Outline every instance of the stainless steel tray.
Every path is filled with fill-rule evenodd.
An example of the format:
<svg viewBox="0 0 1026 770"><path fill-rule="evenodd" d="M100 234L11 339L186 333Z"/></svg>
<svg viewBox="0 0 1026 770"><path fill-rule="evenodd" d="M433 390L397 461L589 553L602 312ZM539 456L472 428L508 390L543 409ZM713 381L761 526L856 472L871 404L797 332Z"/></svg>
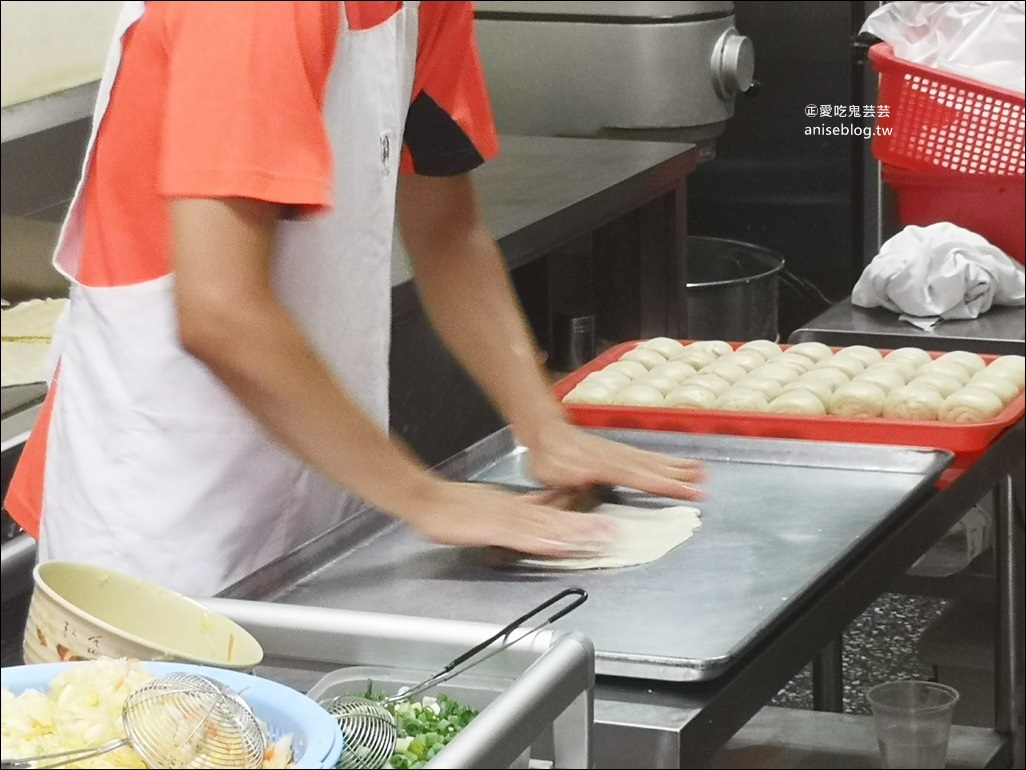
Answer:
<svg viewBox="0 0 1026 770"><path fill-rule="evenodd" d="M276 589L261 597L286 603L496 623L541 601L559 587L577 585L589 590L590 601L558 625L583 633L595 643L597 674L674 681L696 681L715 678L800 606L806 597L899 519L950 463L951 453L903 447L605 429L596 432L639 447L703 460L709 468L708 499L700 504L703 524L692 539L653 564L614 570L560 573L494 568L480 550L437 546L418 539L410 530L371 512L372 520L348 524L273 568ZM525 453L505 428L448 460L438 470L452 478L475 479L522 485L533 483L524 470ZM262 583L258 573L248 588Z"/></svg>

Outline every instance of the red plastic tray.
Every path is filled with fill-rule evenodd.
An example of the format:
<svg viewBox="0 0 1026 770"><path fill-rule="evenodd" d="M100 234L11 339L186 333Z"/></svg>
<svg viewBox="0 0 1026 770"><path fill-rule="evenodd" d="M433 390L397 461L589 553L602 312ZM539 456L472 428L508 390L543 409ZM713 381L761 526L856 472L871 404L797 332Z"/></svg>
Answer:
<svg viewBox="0 0 1026 770"><path fill-rule="evenodd" d="M1026 396L1021 392L995 419L980 423L959 423L928 421L903 421L878 418L862 419L833 416L801 416L771 413L758 413L686 408L563 404L564 409L573 421L582 426L602 428L620 428L734 435L911 446L951 450L957 455L977 452L984 449L1007 428L1021 418L1026 410ZM561 379L554 386L555 395L561 399L586 376L605 367L645 340L635 340L614 346L581 368ZM1000 356L980 355L988 364ZM934 358L943 355L941 351L929 353ZM745 343L731 342L732 347L736 348ZM680 340L685 345L691 340ZM790 345L781 345L783 351ZM880 349L882 354L890 349Z"/></svg>

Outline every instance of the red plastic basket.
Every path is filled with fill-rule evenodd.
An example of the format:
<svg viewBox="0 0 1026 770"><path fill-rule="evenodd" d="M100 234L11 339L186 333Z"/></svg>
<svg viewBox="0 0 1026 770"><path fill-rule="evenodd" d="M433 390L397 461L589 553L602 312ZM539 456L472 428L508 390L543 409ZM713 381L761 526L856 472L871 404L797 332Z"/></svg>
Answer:
<svg viewBox="0 0 1026 770"><path fill-rule="evenodd" d="M1019 177L912 171L882 164L882 178L897 194L899 220L902 226L913 225L923 226L939 222L950 222L980 235L1021 263L1026 259L1026 181Z"/></svg>
<svg viewBox="0 0 1026 770"><path fill-rule="evenodd" d="M876 125L872 145L873 154L881 161L912 170L926 171L942 169L963 173L1024 177L1024 110L1026 99L1023 94L896 58L891 45L880 43L869 48L868 55L880 76Z"/></svg>

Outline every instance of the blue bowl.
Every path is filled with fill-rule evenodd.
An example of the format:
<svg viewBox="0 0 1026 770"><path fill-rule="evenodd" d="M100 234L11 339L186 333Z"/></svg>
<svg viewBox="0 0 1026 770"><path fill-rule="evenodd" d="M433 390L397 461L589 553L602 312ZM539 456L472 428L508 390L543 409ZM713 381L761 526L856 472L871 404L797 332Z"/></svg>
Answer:
<svg viewBox="0 0 1026 770"><path fill-rule="evenodd" d="M267 679L235 671L207 666L170 662L156 662L142 661L141 665L156 676L174 673L193 673L209 677L229 687L240 694L253 710L257 717L267 725L272 741L291 733L295 767L300 768L335 768L343 752L343 737L335 719L315 701L297 690ZM90 665L88 661L78 662L26 665L0 669L0 685L17 695L28 689L48 692L52 678L74 666Z"/></svg>

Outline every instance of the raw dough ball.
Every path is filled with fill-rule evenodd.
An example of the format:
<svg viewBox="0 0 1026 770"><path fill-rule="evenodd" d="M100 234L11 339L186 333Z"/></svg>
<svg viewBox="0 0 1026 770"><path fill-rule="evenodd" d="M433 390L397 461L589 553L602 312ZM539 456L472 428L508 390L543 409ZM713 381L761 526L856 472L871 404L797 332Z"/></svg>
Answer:
<svg viewBox="0 0 1026 770"><path fill-rule="evenodd" d="M721 360L729 361L738 365L750 372L767 362L766 359L759 351L752 349L747 350L737 351L732 354L723 357Z"/></svg>
<svg viewBox="0 0 1026 770"><path fill-rule="evenodd" d="M943 354L936 359L938 361L953 362L963 366L968 372L970 376L983 370L986 366L986 362L978 355L971 352L960 350L955 350Z"/></svg>
<svg viewBox="0 0 1026 770"><path fill-rule="evenodd" d="M882 361L867 367L866 372L882 369L894 371L900 374L903 380L906 384L916 376L918 367L907 359L897 358L890 361Z"/></svg>
<svg viewBox="0 0 1026 770"><path fill-rule="evenodd" d="M803 376L792 382L785 385L782 389L784 393L794 390L809 392L816 396L822 403L824 407L828 407L833 393L833 388L821 379L813 377L807 377Z"/></svg>
<svg viewBox="0 0 1026 770"><path fill-rule="evenodd" d="M686 348L691 349L703 350L712 353L718 357L730 354L734 350L728 342L721 340L701 340L690 343Z"/></svg>
<svg viewBox="0 0 1026 770"><path fill-rule="evenodd" d="M602 372L614 372L621 373L631 379L634 379L647 373L650 370L642 364L635 361L630 361L618 360L603 367Z"/></svg>
<svg viewBox="0 0 1026 770"><path fill-rule="evenodd" d="M677 361L685 363L698 370L714 362L717 358L716 354L709 350L688 347L678 355L673 358L673 361Z"/></svg>
<svg viewBox="0 0 1026 770"><path fill-rule="evenodd" d="M947 397L944 401L939 413L939 419L943 421L962 423L979 423L993 419L1002 411L1003 405L1000 398L992 392L984 388L973 386L967 386Z"/></svg>
<svg viewBox="0 0 1026 770"><path fill-rule="evenodd" d="M1015 354L1009 354L997 357L991 362L990 366L1012 366L1016 367L1020 370L1026 368L1026 357Z"/></svg>
<svg viewBox="0 0 1026 770"><path fill-rule="evenodd" d="M962 365L949 361L934 360L919 367L917 371L917 376L932 374L940 374L954 378L964 385L968 383L970 375Z"/></svg>
<svg viewBox="0 0 1026 770"><path fill-rule="evenodd" d="M668 361L664 356L653 350L638 347L635 348L623 354L619 360L624 361L633 361L644 365L647 369L651 369L659 365L664 364Z"/></svg>
<svg viewBox="0 0 1026 770"><path fill-rule="evenodd" d="M661 406L664 402L664 396L659 390L647 385L632 383L625 388L614 395L613 403L618 405L641 406Z"/></svg>
<svg viewBox="0 0 1026 770"><path fill-rule="evenodd" d="M800 374L797 370L785 364L778 364L771 361L754 370L751 374L775 380L782 385L789 383L797 379Z"/></svg>
<svg viewBox="0 0 1026 770"><path fill-rule="evenodd" d="M731 411L756 412L763 412L767 410L769 403L767 398L760 391L736 387L729 390L718 398L714 406L715 409Z"/></svg>
<svg viewBox="0 0 1026 770"><path fill-rule="evenodd" d="M789 351L784 352L770 359L765 363L783 363L796 370L800 376L808 372L812 372L817 362L811 358L797 353L793 353Z"/></svg>
<svg viewBox="0 0 1026 770"><path fill-rule="evenodd" d="M772 358L766 363L780 364L789 366L795 369L800 375L811 371L816 363L809 358L803 355L785 352Z"/></svg>
<svg viewBox="0 0 1026 770"><path fill-rule="evenodd" d="M700 372L702 374L713 374L721 377L730 383L734 383L748 374L748 370L737 364L727 360L720 359L704 367Z"/></svg>
<svg viewBox="0 0 1026 770"><path fill-rule="evenodd" d="M712 391L700 386L685 384L671 391L666 395L664 405L669 407L686 408L712 408L717 397Z"/></svg>
<svg viewBox="0 0 1026 770"><path fill-rule="evenodd" d="M803 374L801 379L810 378L814 378L827 384L833 390L850 381L850 377L841 369L833 367L822 367L818 366L804 376Z"/></svg>
<svg viewBox="0 0 1026 770"><path fill-rule="evenodd" d="M653 376L663 376L678 382L682 382L695 375L698 371L691 366L681 361L674 360L653 368L649 373Z"/></svg>
<svg viewBox="0 0 1026 770"><path fill-rule="evenodd" d="M1013 355L1006 355L998 358L992 361L985 371L992 371L1000 374L1013 382L1019 390L1023 390L1026 383L1026 369L1023 356Z"/></svg>
<svg viewBox="0 0 1026 770"><path fill-rule="evenodd" d="M679 341L666 337L656 337L643 342L637 347L653 350L661 355L668 360L683 351L685 346Z"/></svg>
<svg viewBox="0 0 1026 770"><path fill-rule="evenodd" d="M1014 383L1004 378L999 372L992 372L985 369L979 372L970 379L969 386L976 387L982 387L995 393L1002 401L1006 407L1018 394L1019 390Z"/></svg>
<svg viewBox="0 0 1026 770"><path fill-rule="evenodd" d="M883 360L891 363L895 359L899 359L908 360L913 366L918 367L932 360L928 352L920 348L908 346L895 349L885 354Z"/></svg>
<svg viewBox="0 0 1026 770"><path fill-rule="evenodd" d="M905 384L915 376L915 369L912 365L905 361L899 359L894 362L881 362L871 365L864 370L861 374L866 374L872 372L887 372L898 375Z"/></svg>
<svg viewBox="0 0 1026 770"><path fill-rule="evenodd" d="M672 390L680 386L680 382L676 380L650 372L650 373L633 381L637 385L643 385L654 388L660 392L664 396Z"/></svg>
<svg viewBox="0 0 1026 770"><path fill-rule="evenodd" d="M739 347L738 350L756 350L762 354L765 359L769 359L781 353L781 348L777 343L764 339L758 339L746 342Z"/></svg>
<svg viewBox="0 0 1026 770"><path fill-rule="evenodd" d="M601 384L581 382L563 397L562 401L565 403L578 404L609 404L613 403L613 399L614 391Z"/></svg>
<svg viewBox="0 0 1026 770"><path fill-rule="evenodd" d="M706 374L700 373L689 379L686 384L705 388L718 396L730 389L731 383L715 374Z"/></svg>
<svg viewBox="0 0 1026 770"><path fill-rule="evenodd" d="M890 365L881 364L881 365L872 366L863 372L855 376L852 381L855 382L872 382L880 386L885 392L889 392L894 389L905 385L906 381L904 376L898 368Z"/></svg>
<svg viewBox="0 0 1026 770"><path fill-rule="evenodd" d="M734 387L749 390L755 390L763 394L765 398L769 401L780 395L782 391L782 386L777 380L762 376L752 373L736 382Z"/></svg>
<svg viewBox="0 0 1026 770"><path fill-rule="evenodd" d="M870 382L857 382L853 381L840 386L834 393L828 410L830 414L844 417L865 418L877 417L882 413L886 396L882 388Z"/></svg>
<svg viewBox="0 0 1026 770"><path fill-rule="evenodd" d="M826 415L826 408L821 399L810 391L802 389L792 389L786 391L769 403L767 412L803 415Z"/></svg>
<svg viewBox="0 0 1026 770"><path fill-rule="evenodd" d="M850 379L862 372L866 367L862 360L856 356L850 355L846 355L842 352L834 355L830 358L823 361L816 365L815 370L830 368L837 369L841 371Z"/></svg>
<svg viewBox="0 0 1026 770"><path fill-rule="evenodd" d="M785 352L801 355L810 359L813 363L817 363L833 355L832 349L824 343L813 341L798 343L789 347Z"/></svg>
<svg viewBox="0 0 1026 770"><path fill-rule="evenodd" d="M939 411L945 399L935 390L925 385L913 385L909 384L896 388L888 394L884 405L883 416L889 419L924 421L937 421Z"/></svg>
<svg viewBox="0 0 1026 770"><path fill-rule="evenodd" d="M878 350L864 345L847 346L838 351L837 355L853 356L857 358L867 367L882 360L883 356Z"/></svg>
<svg viewBox="0 0 1026 770"><path fill-rule="evenodd" d="M943 374L935 373L933 374L927 374L914 377L908 384L913 385L930 387L938 392L944 399L963 387L960 381Z"/></svg>
<svg viewBox="0 0 1026 770"><path fill-rule="evenodd" d="M581 382L584 383L591 383L603 385L614 392L630 384L632 379L621 373L610 371L602 370L588 374Z"/></svg>

